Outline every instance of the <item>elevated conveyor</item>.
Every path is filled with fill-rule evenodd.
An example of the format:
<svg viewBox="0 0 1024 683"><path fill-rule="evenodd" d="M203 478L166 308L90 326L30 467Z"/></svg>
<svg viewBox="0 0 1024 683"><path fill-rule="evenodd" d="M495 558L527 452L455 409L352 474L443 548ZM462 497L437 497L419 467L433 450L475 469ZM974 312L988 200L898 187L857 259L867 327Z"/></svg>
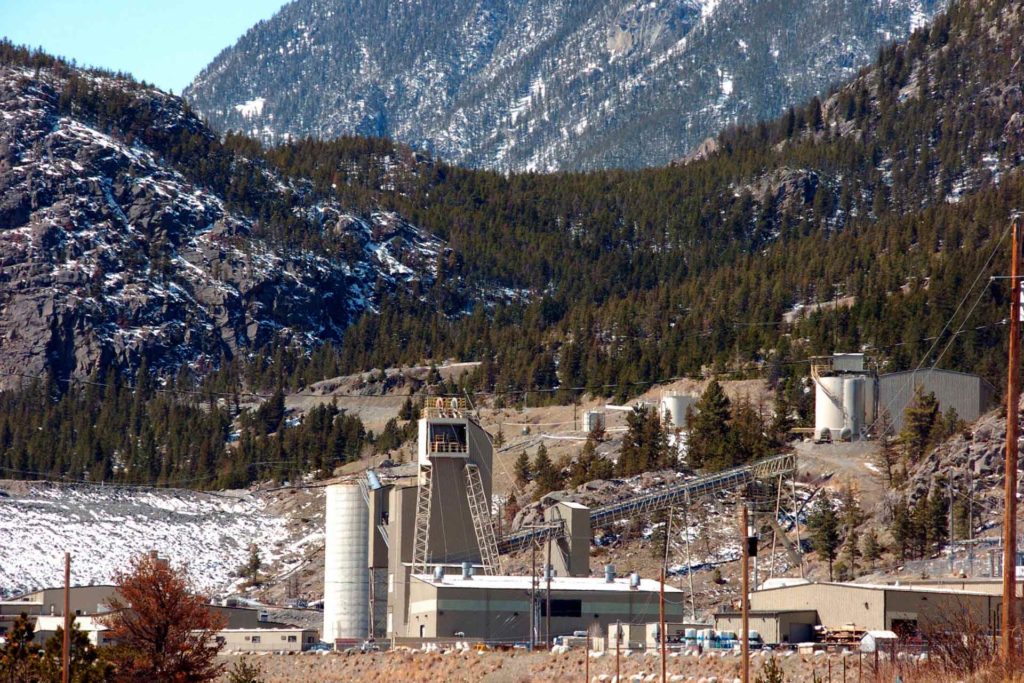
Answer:
<svg viewBox="0 0 1024 683"><path fill-rule="evenodd" d="M591 510L591 527L601 527L619 521L680 505L691 499L713 495L722 491L737 490L757 480L768 480L795 472L797 467L797 456L791 452L766 458L751 464L699 477L674 484L654 492L603 506ZM550 523L524 529L506 536L498 543L499 553L510 553L530 548L531 543L564 536L564 527L559 523Z"/></svg>

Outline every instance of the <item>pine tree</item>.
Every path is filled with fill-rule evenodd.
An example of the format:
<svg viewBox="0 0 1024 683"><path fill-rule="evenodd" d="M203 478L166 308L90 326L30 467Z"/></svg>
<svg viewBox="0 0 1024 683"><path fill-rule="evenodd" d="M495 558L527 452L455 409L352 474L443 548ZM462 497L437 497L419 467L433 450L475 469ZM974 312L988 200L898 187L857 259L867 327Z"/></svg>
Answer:
<svg viewBox="0 0 1024 683"><path fill-rule="evenodd" d="M690 429L688 444L688 462L691 467L715 470L726 468L733 464L731 431L729 426L730 412L730 403L717 379L712 379L689 415L688 422Z"/></svg>
<svg viewBox="0 0 1024 683"><path fill-rule="evenodd" d="M934 430L939 414L938 404L934 394L930 392L925 394L921 385L916 385L914 399L904 412L903 428L900 434L900 440L911 463L915 463L923 457L933 442Z"/></svg>
<svg viewBox="0 0 1024 683"><path fill-rule="evenodd" d="M513 466L513 470L516 483L521 489L529 483L533 477L533 473L526 450L520 452Z"/></svg>
<svg viewBox="0 0 1024 683"><path fill-rule="evenodd" d="M70 640L71 645L70 678L71 683L106 683L114 678L114 666L102 657L100 652L92 643L87 633L80 629L72 616ZM62 671L63 627L58 625L57 631L45 642L40 658L38 668L41 683L60 683Z"/></svg>
<svg viewBox="0 0 1024 683"><path fill-rule="evenodd" d="M905 500L901 497L893 507L891 531L901 561L905 561L908 556L908 549L913 541L914 535L913 524L910 513Z"/></svg>
<svg viewBox="0 0 1024 683"><path fill-rule="evenodd" d="M878 438L875 464L886 487L891 489L898 480L899 470L899 454L892 439L892 425L888 410L883 409L879 418Z"/></svg>
<svg viewBox="0 0 1024 683"><path fill-rule="evenodd" d="M868 528L861 538L861 553L865 560L873 563L880 559L882 551L882 547L879 542L877 534L873 528Z"/></svg>
<svg viewBox="0 0 1024 683"><path fill-rule="evenodd" d="M40 649L38 645L33 642L34 634L34 627L27 614L22 613L15 620L9 632L5 634L5 641L0 648L0 683L22 683L33 680L33 675L39 663Z"/></svg>
<svg viewBox="0 0 1024 683"><path fill-rule="evenodd" d="M829 580L833 581L833 564L840 541L838 520L831 502L827 494L823 490L806 522L811 536L811 545L819 558L827 561L829 565Z"/></svg>
<svg viewBox="0 0 1024 683"><path fill-rule="evenodd" d="M562 488L563 482L563 478L561 470L552 463L545 446L541 444L537 451L534 462L534 470L536 473L536 481L534 494L534 498L538 499L551 492Z"/></svg>

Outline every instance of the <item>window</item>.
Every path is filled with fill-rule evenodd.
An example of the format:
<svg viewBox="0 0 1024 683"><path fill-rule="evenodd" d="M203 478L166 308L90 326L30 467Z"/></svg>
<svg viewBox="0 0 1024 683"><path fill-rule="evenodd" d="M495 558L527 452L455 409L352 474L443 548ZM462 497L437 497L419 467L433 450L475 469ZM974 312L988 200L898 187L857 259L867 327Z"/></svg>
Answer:
<svg viewBox="0 0 1024 683"><path fill-rule="evenodd" d="M255 635L251 637L251 642L255 644L256 643L260 643L261 641L261 637L259 636L255 636Z"/></svg>
<svg viewBox="0 0 1024 683"><path fill-rule="evenodd" d="M560 599L551 599L551 617L573 617L577 618L581 616L582 600ZM547 601L541 600L541 616L547 616Z"/></svg>
<svg viewBox="0 0 1024 683"><path fill-rule="evenodd" d="M292 643L298 642L297 641L297 636L293 635L289 635L288 637L287 635L287 642Z"/></svg>

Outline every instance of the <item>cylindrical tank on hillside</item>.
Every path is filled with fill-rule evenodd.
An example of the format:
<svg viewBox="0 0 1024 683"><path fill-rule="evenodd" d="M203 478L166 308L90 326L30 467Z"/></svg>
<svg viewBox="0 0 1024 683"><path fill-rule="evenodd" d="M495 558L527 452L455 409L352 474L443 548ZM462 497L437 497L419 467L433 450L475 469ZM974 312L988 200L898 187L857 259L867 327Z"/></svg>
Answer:
<svg viewBox="0 0 1024 683"><path fill-rule="evenodd" d="M669 394L662 397L661 402L661 411L667 425L673 428L686 429L686 416L688 408L696 402L697 398L687 395L683 395Z"/></svg>
<svg viewBox="0 0 1024 683"><path fill-rule="evenodd" d="M368 566L369 536L369 515L365 500L358 484L337 484L326 487L324 603L324 621L322 639L331 644L337 639L363 639L369 635L369 573Z"/></svg>
<svg viewBox="0 0 1024 683"><path fill-rule="evenodd" d="M838 440L845 426L845 420L843 410L843 392L844 378L836 376L820 377L816 383L815 410L815 439L820 440Z"/></svg>
<svg viewBox="0 0 1024 683"><path fill-rule="evenodd" d="M591 432L597 429L605 429L605 413L601 411L587 411L584 413L583 426L584 431Z"/></svg>
<svg viewBox="0 0 1024 683"><path fill-rule="evenodd" d="M845 377L844 383L843 404L845 416L844 428L845 438L854 439L859 439L863 428L866 381L864 376Z"/></svg>

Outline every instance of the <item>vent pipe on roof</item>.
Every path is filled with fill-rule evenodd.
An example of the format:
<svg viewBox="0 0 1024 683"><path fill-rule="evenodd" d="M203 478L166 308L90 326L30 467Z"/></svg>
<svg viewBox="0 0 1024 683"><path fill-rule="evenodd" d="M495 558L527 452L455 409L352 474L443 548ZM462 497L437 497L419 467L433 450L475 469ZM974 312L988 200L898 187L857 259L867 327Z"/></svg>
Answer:
<svg viewBox="0 0 1024 683"><path fill-rule="evenodd" d="M614 565L609 564L605 566L604 570L605 574L605 579L607 583L613 583L615 579L615 569Z"/></svg>
<svg viewBox="0 0 1024 683"><path fill-rule="evenodd" d="M472 564L469 562L462 562L462 579L467 580L471 579L472 575Z"/></svg>
<svg viewBox="0 0 1024 683"><path fill-rule="evenodd" d="M444 576L444 566L436 566L434 569L434 581L437 583L442 583Z"/></svg>
<svg viewBox="0 0 1024 683"><path fill-rule="evenodd" d="M552 579L555 577L556 573L553 565L547 564L545 572L545 579Z"/></svg>
<svg viewBox="0 0 1024 683"><path fill-rule="evenodd" d="M640 586L640 581L641 581L639 573L633 572L630 576L630 586L632 590L638 590Z"/></svg>

